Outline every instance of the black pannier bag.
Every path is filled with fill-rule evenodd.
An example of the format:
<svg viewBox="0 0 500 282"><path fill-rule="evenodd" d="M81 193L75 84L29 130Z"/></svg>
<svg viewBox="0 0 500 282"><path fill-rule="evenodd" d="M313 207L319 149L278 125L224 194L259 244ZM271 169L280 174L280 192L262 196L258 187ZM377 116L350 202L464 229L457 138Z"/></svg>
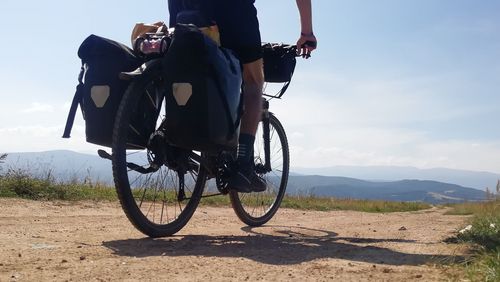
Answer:
<svg viewBox="0 0 500 282"><path fill-rule="evenodd" d="M71 129L78 104L80 105L85 122L86 130L85 128L87 142L104 146L111 147L113 130L116 113L124 93L131 82L127 80L121 80L119 76L121 72L129 72L134 70L142 64L142 60L134 55L133 51L126 46L117 42L104 38L95 35L91 35L82 43L78 51L78 55L82 61L82 70L79 77L79 83L72 105L63 137L69 139ZM131 142L144 147L147 140L130 140Z"/></svg>
<svg viewBox="0 0 500 282"><path fill-rule="evenodd" d="M272 43L267 43L262 46L263 53L264 73L265 81L273 83L286 83L281 92L276 95L279 99L284 94L290 83L296 66L296 48L291 45Z"/></svg>
<svg viewBox="0 0 500 282"><path fill-rule="evenodd" d="M240 63L230 50L218 47L214 41L202 33L196 26L177 24L170 48L163 60L163 67L167 81L166 98L166 119L165 123L168 141L175 146L188 149L214 153L223 150L231 150L236 148L238 142L239 128L242 108L241 89L242 80Z"/></svg>

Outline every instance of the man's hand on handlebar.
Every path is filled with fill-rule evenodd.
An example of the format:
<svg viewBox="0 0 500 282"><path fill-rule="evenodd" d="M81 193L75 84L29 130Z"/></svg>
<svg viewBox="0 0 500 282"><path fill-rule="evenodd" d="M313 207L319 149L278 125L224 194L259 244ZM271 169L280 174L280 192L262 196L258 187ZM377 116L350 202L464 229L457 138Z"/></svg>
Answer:
<svg viewBox="0 0 500 282"><path fill-rule="evenodd" d="M314 34L303 34L302 32L301 36L297 42L297 54L307 59L311 57L311 52L317 48L317 40Z"/></svg>

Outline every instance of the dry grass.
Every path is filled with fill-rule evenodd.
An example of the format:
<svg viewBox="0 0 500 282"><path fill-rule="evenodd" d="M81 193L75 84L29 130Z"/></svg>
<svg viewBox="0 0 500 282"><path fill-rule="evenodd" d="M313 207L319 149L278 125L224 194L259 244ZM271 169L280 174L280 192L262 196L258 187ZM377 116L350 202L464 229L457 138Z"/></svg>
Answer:
<svg viewBox="0 0 500 282"><path fill-rule="evenodd" d="M307 210L318 210L322 211L341 210L349 210L375 213L394 212L404 212L421 210L431 208L429 204L418 202L396 202L372 200L341 199L331 198L322 198L311 196L306 197L286 197L283 201L282 207L293 208Z"/></svg>

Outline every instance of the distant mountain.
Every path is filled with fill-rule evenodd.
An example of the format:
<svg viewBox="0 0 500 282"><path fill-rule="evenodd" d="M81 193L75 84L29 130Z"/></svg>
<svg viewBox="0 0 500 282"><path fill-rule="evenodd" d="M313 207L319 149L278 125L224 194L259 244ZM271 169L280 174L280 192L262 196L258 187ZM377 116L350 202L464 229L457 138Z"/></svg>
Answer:
<svg viewBox="0 0 500 282"><path fill-rule="evenodd" d="M496 187L497 182L500 178L500 174L488 172L460 170L443 168L421 169L410 167L378 166L332 166L334 167L314 168L302 168L298 167L292 168L292 171L298 174L307 175L339 176L376 181L397 181L403 179L431 180L441 182L450 183L473 188L484 190L488 187L491 189Z"/></svg>
<svg viewBox="0 0 500 282"><path fill-rule="evenodd" d="M393 200L397 201L422 201L432 203L471 201L480 201L485 199L485 192L471 188L476 186L459 185L455 183L461 181L450 181L451 184L435 180L439 178L454 180L480 181L483 177L494 183L489 186L493 188L500 176L491 173L487 173L441 169L429 170L419 170L414 168L388 167L336 167L321 169L313 172L308 169L296 169L290 175L287 193L297 195L310 195L345 198ZM94 155L84 154L71 151L50 151L35 153L10 153L2 166L4 170L9 167L29 170L34 175L45 176L49 173L61 181L90 179L95 182L113 184L111 162ZM347 176L355 174L360 177L317 176L323 173L328 174L334 171L339 172L339 175ZM401 180L403 179L422 179L420 180ZM355 178L369 179L370 181L357 179ZM445 175L437 175L440 171ZM424 179L427 175L430 179Z"/></svg>
<svg viewBox="0 0 500 282"><path fill-rule="evenodd" d="M444 183L433 181L411 180L405 180L390 182L375 182L343 177L313 176L290 176L287 192L293 195L311 195L325 197L350 198L357 199L383 200L398 201L415 201L426 202L435 204L444 203L453 203L467 201L482 201L486 199L486 194L484 191L452 184Z"/></svg>

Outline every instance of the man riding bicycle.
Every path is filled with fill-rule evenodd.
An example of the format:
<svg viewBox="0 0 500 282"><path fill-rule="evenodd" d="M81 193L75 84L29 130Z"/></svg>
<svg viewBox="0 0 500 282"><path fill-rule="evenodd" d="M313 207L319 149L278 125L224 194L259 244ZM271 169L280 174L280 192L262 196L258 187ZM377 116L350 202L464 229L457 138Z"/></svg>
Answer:
<svg viewBox="0 0 500 282"><path fill-rule="evenodd" d="M244 193L265 191L267 186L265 181L254 172L254 154L253 150L256 131L261 118L262 104L262 96L264 81L261 39L256 9L254 5L255 0L168 0L170 16L170 26L173 27L176 23L177 14L188 7L187 2L201 10L206 15L215 21L218 26L220 32L221 46L234 50L243 66L243 77L244 85L243 89L245 108L241 123L237 160L238 171L230 179L228 185L229 189ZM301 22L301 34L297 44L299 53L308 56L316 47L316 38L313 32L311 0L296 0Z"/></svg>

